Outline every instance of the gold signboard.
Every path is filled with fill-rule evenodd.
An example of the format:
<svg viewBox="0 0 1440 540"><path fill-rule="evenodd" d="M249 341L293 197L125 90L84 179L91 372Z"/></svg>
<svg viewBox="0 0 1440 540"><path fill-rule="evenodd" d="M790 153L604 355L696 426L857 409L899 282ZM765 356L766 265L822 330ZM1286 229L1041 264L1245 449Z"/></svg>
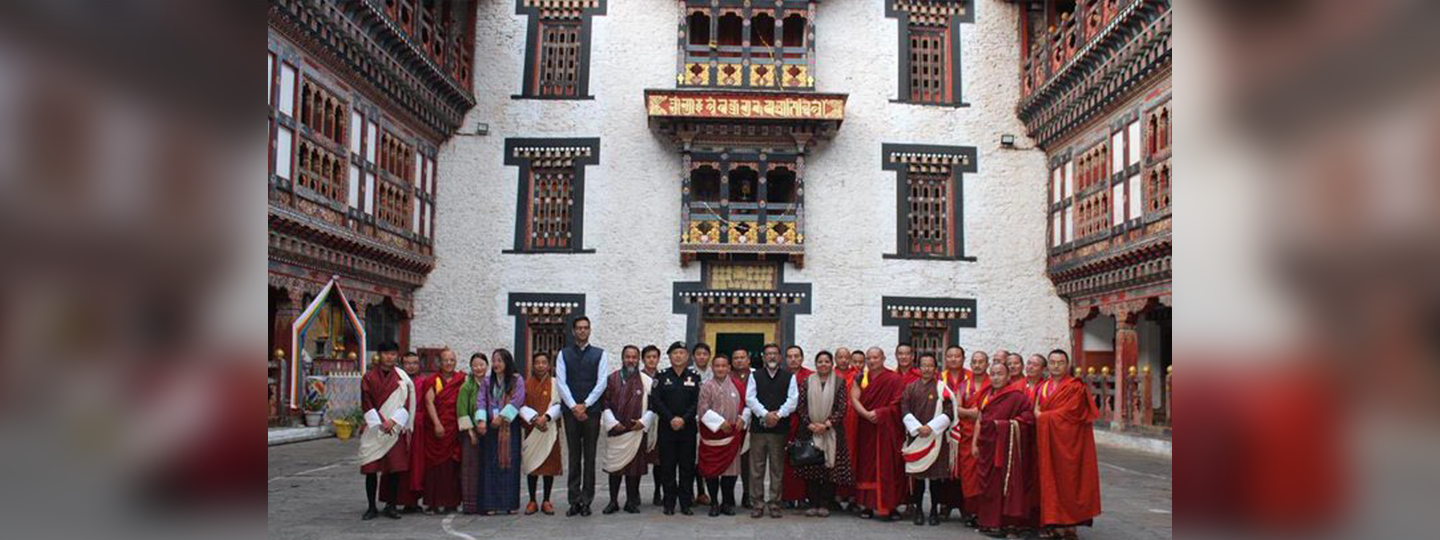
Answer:
<svg viewBox="0 0 1440 540"><path fill-rule="evenodd" d="M808 120L843 120L845 101L844 96L814 96L792 95L775 96L757 95L699 95L654 93L647 96L647 111L650 116L717 118Z"/></svg>

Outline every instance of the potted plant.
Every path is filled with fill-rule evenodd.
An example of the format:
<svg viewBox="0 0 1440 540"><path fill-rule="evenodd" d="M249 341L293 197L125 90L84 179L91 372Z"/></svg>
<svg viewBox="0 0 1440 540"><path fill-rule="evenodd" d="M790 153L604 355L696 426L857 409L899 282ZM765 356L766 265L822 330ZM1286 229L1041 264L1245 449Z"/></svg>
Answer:
<svg viewBox="0 0 1440 540"><path fill-rule="evenodd" d="M358 407L346 411L338 418L333 421L337 438L344 440L349 439L354 433L355 429L363 424L363 415Z"/></svg>
<svg viewBox="0 0 1440 540"><path fill-rule="evenodd" d="M303 405L305 421L306 427L316 427L320 426L325 410L325 406L329 399L323 395L313 394L306 399Z"/></svg>

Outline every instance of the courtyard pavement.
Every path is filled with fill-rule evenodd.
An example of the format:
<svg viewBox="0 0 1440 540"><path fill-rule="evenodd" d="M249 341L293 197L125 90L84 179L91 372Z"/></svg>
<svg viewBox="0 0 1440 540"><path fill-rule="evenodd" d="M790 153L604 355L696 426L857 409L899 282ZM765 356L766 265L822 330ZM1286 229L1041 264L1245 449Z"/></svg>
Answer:
<svg viewBox="0 0 1440 540"><path fill-rule="evenodd" d="M606 516L599 512L609 500L603 475L597 478L597 497L591 518L564 518L565 480L557 477L553 500L557 502L557 515L474 516L470 515L432 516L413 514L396 521L381 517L371 521L359 520L364 507L364 482L354 461L358 441L329 439L269 447L268 486L268 537L278 539L531 539L560 540L576 539L631 540L824 538L854 540L902 538L947 540L988 538L953 521L934 526L917 527L906 521L883 523L838 513L828 518L807 518L796 510L779 519L752 519L746 514L709 518L702 509L694 516L664 516L659 508L648 505L653 475L644 476L641 491L646 501L639 515L622 513ZM1101 445L1099 452L1103 513L1092 528L1079 530L1082 538L1125 540L1172 538L1171 462L1168 458Z"/></svg>

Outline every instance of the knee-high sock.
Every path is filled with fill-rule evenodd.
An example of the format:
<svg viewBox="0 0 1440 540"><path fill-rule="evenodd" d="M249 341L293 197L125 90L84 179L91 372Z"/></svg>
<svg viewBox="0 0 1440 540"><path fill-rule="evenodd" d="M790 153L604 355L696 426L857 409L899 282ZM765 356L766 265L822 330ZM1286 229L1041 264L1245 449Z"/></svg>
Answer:
<svg viewBox="0 0 1440 540"><path fill-rule="evenodd" d="M618 500L620 485L620 476L616 474L610 474L608 477L608 487L611 501L618 505Z"/></svg>
<svg viewBox="0 0 1440 540"><path fill-rule="evenodd" d="M391 476L388 480L381 483L388 485L387 498L391 501L395 501L398 500L398 491L400 483L401 483L398 478L398 473L383 473L387 476ZM387 507L395 506L393 502L387 503Z"/></svg>
<svg viewBox="0 0 1440 540"><path fill-rule="evenodd" d="M535 502L536 498L536 490L538 477L534 475L528 475L526 476L529 499L530 502Z"/></svg>
<svg viewBox="0 0 1440 540"><path fill-rule="evenodd" d="M376 510L376 503L378 487L378 473L365 474L365 486L367 499L368 509L371 510Z"/></svg>
<svg viewBox="0 0 1440 540"><path fill-rule="evenodd" d="M626 489L626 504L638 506L640 497L639 486L640 476L625 476L624 481Z"/></svg>
<svg viewBox="0 0 1440 540"><path fill-rule="evenodd" d="M554 476L543 476L543 499L546 503L550 501L555 478Z"/></svg>
<svg viewBox="0 0 1440 540"><path fill-rule="evenodd" d="M911 502L916 506L915 510L920 512L920 505L922 505L924 498L926 480L920 479L915 479L911 481L912 493L912 498Z"/></svg>
<svg viewBox="0 0 1440 540"><path fill-rule="evenodd" d="M735 503L734 496L734 489L737 478L736 476L724 476L720 479L721 487L721 493L723 496L723 505L729 507L733 507Z"/></svg>
<svg viewBox="0 0 1440 540"><path fill-rule="evenodd" d="M712 505L720 505L721 497L719 492L720 488L720 478L704 478L703 480L704 484L708 487L708 491L710 496Z"/></svg>

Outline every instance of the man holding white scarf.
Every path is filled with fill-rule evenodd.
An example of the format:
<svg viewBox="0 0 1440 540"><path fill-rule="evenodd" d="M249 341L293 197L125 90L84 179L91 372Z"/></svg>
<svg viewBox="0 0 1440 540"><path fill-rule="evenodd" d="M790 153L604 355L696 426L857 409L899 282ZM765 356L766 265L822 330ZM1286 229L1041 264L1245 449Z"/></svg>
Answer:
<svg viewBox="0 0 1440 540"><path fill-rule="evenodd" d="M417 404L414 383L405 372L395 369L399 354L398 344L389 341L379 347L380 360L376 369L366 372L361 381L361 407L365 412L366 430L361 434L359 457L361 472L366 478L367 511L362 515L362 520L373 519L382 514L375 508L380 474L390 476L409 469L408 439L413 428L412 419ZM383 515L393 519L402 517L392 502L384 507ZM393 489L399 485L398 479L391 478L385 483ZM395 501L393 492L389 500Z"/></svg>
<svg viewBox="0 0 1440 540"><path fill-rule="evenodd" d="M907 386L901 400L903 419L907 435L907 443L902 449L907 474L911 479L911 505L915 525L924 525L926 521L922 506L927 480L932 494L932 504L929 524L938 525L940 520L939 499L950 476L950 453L952 449L943 436L953 420L946 414L951 410L954 398L949 386L936 380L937 360L932 353L923 353L920 358L920 379Z"/></svg>

